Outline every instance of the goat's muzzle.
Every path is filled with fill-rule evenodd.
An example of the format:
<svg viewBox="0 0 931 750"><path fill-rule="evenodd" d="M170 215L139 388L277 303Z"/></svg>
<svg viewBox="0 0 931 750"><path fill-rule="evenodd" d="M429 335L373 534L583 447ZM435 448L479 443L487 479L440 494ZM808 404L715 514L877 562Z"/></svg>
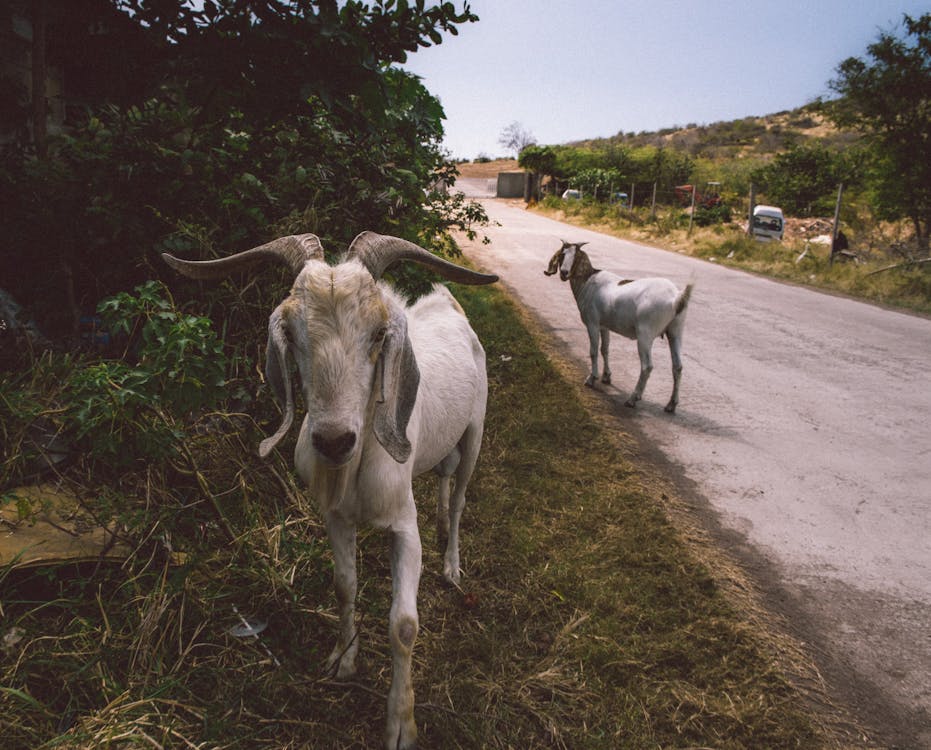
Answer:
<svg viewBox="0 0 931 750"><path fill-rule="evenodd" d="M559 273L560 277L560 279L564 282L568 280L570 275L567 271L560 269Z"/></svg>
<svg viewBox="0 0 931 750"><path fill-rule="evenodd" d="M356 444L357 437L355 432L338 428L322 427L314 430L311 436L311 441L314 449L332 464L338 466L346 463L351 457Z"/></svg>

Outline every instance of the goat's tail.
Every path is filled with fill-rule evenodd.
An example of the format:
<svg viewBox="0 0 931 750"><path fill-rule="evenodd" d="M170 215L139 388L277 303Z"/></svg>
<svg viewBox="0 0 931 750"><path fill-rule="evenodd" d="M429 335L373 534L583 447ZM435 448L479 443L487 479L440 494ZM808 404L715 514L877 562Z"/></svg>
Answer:
<svg viewBox="0 0 931 750"><path fill-rule="evenodd" d="M680 315L687 307L694 285L693 283L689 283L679 295L676 301L676 316Z"/></svg>
<svg viewBox="0 0 931 750"><path fill-rule="evenodd" d="M665 337L669 329L675 326L674 330L678 330L684 322L679 318L686 310L694 285L693 283L689 283L679 294L675 301L675 314L664 330L660 332L660 337Z"/></svg>

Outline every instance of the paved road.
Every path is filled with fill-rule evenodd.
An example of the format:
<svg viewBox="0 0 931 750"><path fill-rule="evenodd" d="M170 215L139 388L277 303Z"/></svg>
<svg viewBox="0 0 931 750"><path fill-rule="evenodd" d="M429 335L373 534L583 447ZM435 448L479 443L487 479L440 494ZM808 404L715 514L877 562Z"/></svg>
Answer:
<svg viewBox="0 0 931 750"><path fill-rule="evenodd" d="M681 285L695 281L684 338L684 371L679 409L673 418L662 411L672 386L669 352L662 340L654 345L654 370L642 401L634 411L621 406L640 370L633 341L612 338L613 386L609 387L620 423L657 445L713 508L732 549L750 549L771 604L778 606L812 647L829 682L885 745L909 748L931 748L931 354L931 321L722 268L718 265L564 225L526 211L515 203L485 199L481 202L498 225L486 230L492 244L467 246L466 254L491 271L564 342L580 365L579 386L588 361L588 341L568 285L541 273L561 240L584 241L595 266L632 278L661 274Z"/></svg>

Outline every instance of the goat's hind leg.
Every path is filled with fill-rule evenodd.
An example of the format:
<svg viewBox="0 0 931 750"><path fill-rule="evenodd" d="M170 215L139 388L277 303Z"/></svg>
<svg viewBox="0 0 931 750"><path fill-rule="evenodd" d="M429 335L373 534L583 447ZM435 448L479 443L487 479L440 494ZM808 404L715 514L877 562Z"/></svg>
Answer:
<svg viewBox="0 0 931 750"><path fill-rule="evenodd" d="M639 335L637 339L639 357L641 365L640 375L634 391L624 404L629 407L635 407L637 402L641 399L644 390L653 368L651 355L652 339L648 340Z"/></svg>
<svg viewBox="0 0 931 750"><path fill-rule="evenodd" d="M452 476L461 461L461 452L457 445L451 453L432 469L439 476L439 486L437 502L436 525L438 547L442 552L448 541L450 530L450 499Z"/></svg>
<svg viewBox="0 0 931 750"><path fill-rule="evenodd" d="M457 447L443 463L449 461L454 454L457 458L455 466L455 486L449 494L449 477L446 478L446 489L448 501L448 511L445 518L448 523L448 536L444 558L444 578L454 586L458 586L461 579L459 540L460 523L465 504L466 491L477 461L480 449L483 431L482 420L478 420L467 428ZM441 502L443 493L443 482L441 478Z"/></svg>
<svg viewBox="0 0 931 750"><path fill-rule="evenodd" d="M668 342L672 361L673 389L671 397L664 410L669 413L675 413L679 398L679 390L681 377L683 368L681 358L681 332L668 329L667 334Z"/></svg>

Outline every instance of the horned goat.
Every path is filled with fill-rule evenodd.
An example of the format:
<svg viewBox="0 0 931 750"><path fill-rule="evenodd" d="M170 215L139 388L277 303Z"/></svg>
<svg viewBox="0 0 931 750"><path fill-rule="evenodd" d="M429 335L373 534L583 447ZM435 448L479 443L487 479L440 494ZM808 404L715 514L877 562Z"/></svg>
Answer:
<svg viewBox="0 0 931 750"><path fill-rule="evenodd" d="M682 292L668 279L656 277L636 280L623 279L612 273L594 268L588 256L581 248L585 243L569 243L562 240L562 247L552 256L545 274L554 275L558 270L562 281L569 281L583 322L587 329L590 341L591 372L584 384L593 387L598 377L597 364L599 341L603 362L602 383L611 384L611 373L608 360L610 331L637 341L641 370L635 389L624 404L633 408L641 398L653 367L651 353L655 337L666 335L672 360L673 393L664 410L673 414L678 404L682 370L681 349L686 310L693 286L689 283Z"/></svg>
<svg viewBox="0 0 931 750"><path fill-rule="evenodd" d="M322 512L333 551L340 634L326 665L341 679L355 674L358 645L354 613L357 589L356 530L359 524L373 525L391 533L393 596L388 622L393 671L388 698L385 746L393 749L414 747L417 736L411 669L412 652L419 625L416 599L421 571L421 548L411 478L431 469L441 477L436 521L440 537L446 537L444 577L453 584L460 582L459 527L467 487L479 454L486 408L487 382L484 351L463 310L442 285L410 306L380 277L393 262L404 260L425 265L450 280L471 285L496 282L497 276L480 274L448 262L403 239L364 232L354 240L338 265L327 265L319 238L312 234L285 237L223 259L197 262L163 256L177 271L196 279L225 277L264 260L286 264L296 276L288 296L270 315L266 355L266 379L284 409L280 428L260 444L259 455L265 457L286 434L296 413L289 369L296 363L306 410L294 453L296 471L312 492ZM455 473L455 486L450 497L450 479Z"/></svg>

